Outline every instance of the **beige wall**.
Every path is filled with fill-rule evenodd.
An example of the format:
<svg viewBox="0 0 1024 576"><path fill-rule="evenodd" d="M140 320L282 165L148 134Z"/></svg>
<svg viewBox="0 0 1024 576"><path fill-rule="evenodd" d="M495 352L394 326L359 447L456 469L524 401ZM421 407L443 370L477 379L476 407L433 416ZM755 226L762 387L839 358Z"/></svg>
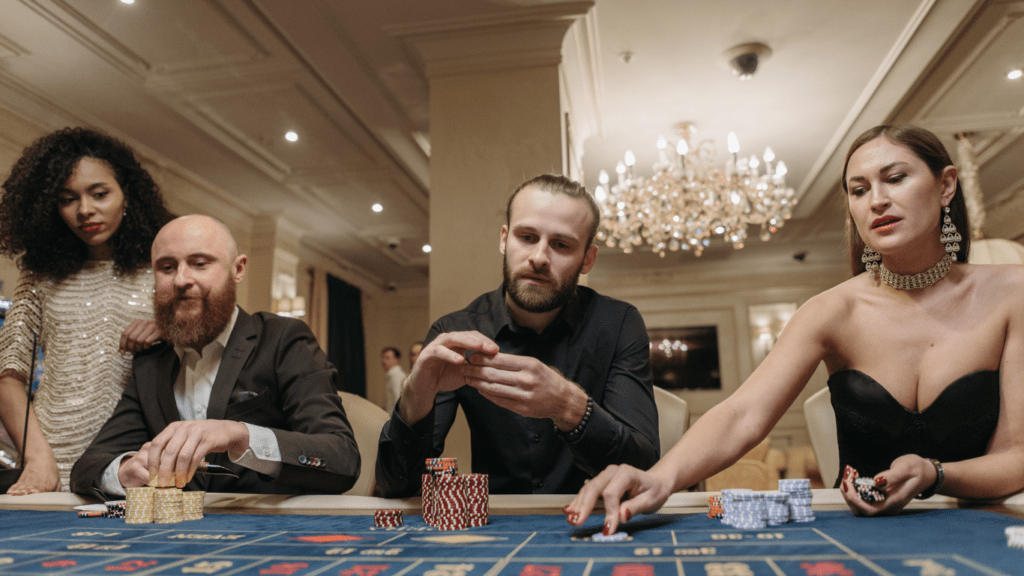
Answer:
<svg viewBox="0 0 1024 576"><path fill-rule="evenodd" d="M601 276L597 267L591 275L590 286L601 293L630 302L639 309L648 328L661 328L716 325L718 329L720 364L723 388L721 392L683 391L676 393L686 400L691 413L691 423L737 388L754 370L748 307L755 304L790 303L802 304L811 297L847 279L850 273L844 267L831 264L815 265L783 260L757 266L757 258L751 258L753 264L741 267L745 272L727 272L720 262L692 263L675 273L649 273L621 274L613 277ZM802 406L807 397L826 386L827 374L821 365L804 390L771 433L773 447L810 446ZM835 246L825 246L822 251L840 250Z"/></svg>

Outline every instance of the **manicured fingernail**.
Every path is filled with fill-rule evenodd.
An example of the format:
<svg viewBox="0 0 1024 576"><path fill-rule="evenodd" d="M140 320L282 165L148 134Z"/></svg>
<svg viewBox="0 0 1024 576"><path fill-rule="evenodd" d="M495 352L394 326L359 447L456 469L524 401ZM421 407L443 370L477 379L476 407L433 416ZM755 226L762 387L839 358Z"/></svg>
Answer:
<svg viewBox="0 0 1024 576"><path fill-rule="evenodd" d="M887 484L887 480L884 476L880 476L875 479L875 487L879 487L883 486Z"/></svg>
<svg viewBox="0 0 1024 576"><path fill-rule="evenodd" d="M842 484L843 490L845 491L849 490L848 489L847 481L845 479Z"/></svg>
<svg viewBox="0 0 1024 576"><path fill-rule="evenodd" d="M611 523L610 522L606 522L603 528L603 533L606 537L612 535Z"/></svg>
<svg viewBox="0 0 1024 576"><path fill-rule="evenodd" d="M567 505L563 507L563 512L568 513L570 508L570 505Z"/></svg>
<svg viewBox="0 0 1024 576"><path fill-rule="evenodd" d="M631 517L631 514L628 510L624 512L623 517L623 522L628 522Z"/></svg>

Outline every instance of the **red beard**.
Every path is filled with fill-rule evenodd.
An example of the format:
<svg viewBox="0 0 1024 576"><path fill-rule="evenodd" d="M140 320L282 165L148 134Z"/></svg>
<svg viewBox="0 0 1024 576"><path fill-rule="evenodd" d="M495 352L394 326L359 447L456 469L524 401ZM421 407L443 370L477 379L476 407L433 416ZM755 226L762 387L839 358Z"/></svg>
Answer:
<svg viewBox="0 0 1024 576"><path fill-rule="evenodd" d="M229 281L218 289L211 291L201 298L183 298L183 291L177 290L169 296L161 296L158 292L154 299L155 320L163 335L164 339L176 346L200 351L223 331L230 320L236 301L236 285Z"/></svg>

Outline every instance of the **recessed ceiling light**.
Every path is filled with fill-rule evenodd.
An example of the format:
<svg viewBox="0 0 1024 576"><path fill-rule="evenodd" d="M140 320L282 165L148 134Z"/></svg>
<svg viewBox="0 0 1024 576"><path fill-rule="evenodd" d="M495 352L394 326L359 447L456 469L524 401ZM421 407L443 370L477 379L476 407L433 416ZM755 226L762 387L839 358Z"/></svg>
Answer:
<svg viewBox="0 0 1024 576"><path fill-rule="evenodd" d="M431 245L427 244L423 245L422 249L424 253L430 253L432 249Z"/></svg>
<svg viewBox="0 0 1024 576"><path fill-rule="evenodd" d="M296 142L299 138L298 134L296 132L292 131L288 131L285 135L285 139L291 142Z"/></svg>
<svg viewBox="0 0 1024 576"><path fill-rule="evenodd" d="M129 5L134 4L135 0L121 0L121 2L127 5Z"/></svg>
<svg viewBox="0 0 1024 576"><path fill-rule="evenodd" d="M1015 80L1020 78L1024 76L1024 72L1020 69L1015 69L1011 71L1007 74L1008 79Z"/></svg>
<svg viewBox="0 0 1024 576"><path fill-rule="evenodd" d="M372 210L377 213L382 212L383 208L383 207L380 203L376 203L372 205Z"/></svg>

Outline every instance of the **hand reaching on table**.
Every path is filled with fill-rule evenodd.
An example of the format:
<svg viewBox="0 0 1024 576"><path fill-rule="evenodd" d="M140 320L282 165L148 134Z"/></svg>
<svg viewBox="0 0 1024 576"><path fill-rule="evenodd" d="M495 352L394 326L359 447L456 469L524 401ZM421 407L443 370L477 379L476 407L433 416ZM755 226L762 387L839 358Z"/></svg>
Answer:
<svg viewBox="0 0 1024 576"><path fill-rule="evenodd" d="M124 487L151 485L161 487L167 486L184 487L191 479L207 454L227 452L242 454L249 448L248 427L239 422L219 420L174 421L151 441L147 443L130 459L122 462L117 476Z"/></svg>
<svg viewBox="0 0 1024 576"><path fill-rule="evenodd" d="M60 475L52 451L48 445L45 453L25 462L24 468L18 480L7 491L7 495L24 495L45 492L59 492L61 488Z"/></svg>
<svg viewBox="0 0 1024 576"><path fill-rule="evenodd" d="M616 532L620 523L625 522L638 514L659 509L666 501L673 491L673 482L671 478L659 473L657 464L649 471L645 472L628 465L611 465L594 478L588 481L569 505L564 508L569 523L575 526L580 526L585 522L594 508L598 498L603 499L605 510L604 535L610 535Z"/></svg>

